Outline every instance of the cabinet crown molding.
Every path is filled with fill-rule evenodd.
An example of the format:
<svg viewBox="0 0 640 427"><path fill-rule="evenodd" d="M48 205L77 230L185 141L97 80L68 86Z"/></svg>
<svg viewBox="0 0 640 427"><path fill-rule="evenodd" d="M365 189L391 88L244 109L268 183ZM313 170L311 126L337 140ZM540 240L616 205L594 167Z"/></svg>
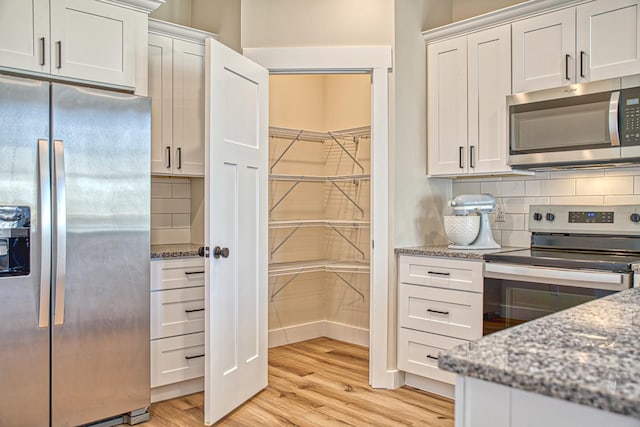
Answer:
<svg viewBox="0 0 640 427"><path fill-rule="evenodd" d="M197 29L152 18L148 18L148 23L149 33L180 39L186 41L198 43L204 45L205 41L205 38L209 37L215 39L219 38L217 34Z"/></svg>
<svg viewBox="0 0 640 427"><path fill-rule="evenodd" d="M165 3L166 0L108 0L107 2L129 7L146 13L150 13Z"/></svg>
<svg viewBox="0 0 640 427"><path fill-rule="evenodd" d="M593 0L529 0L518 4L449 24L422 32L422 35L426 43L429 43L478 31L484 29L500 25L509 23L535 15L569 7L588 2Z"/></svg>

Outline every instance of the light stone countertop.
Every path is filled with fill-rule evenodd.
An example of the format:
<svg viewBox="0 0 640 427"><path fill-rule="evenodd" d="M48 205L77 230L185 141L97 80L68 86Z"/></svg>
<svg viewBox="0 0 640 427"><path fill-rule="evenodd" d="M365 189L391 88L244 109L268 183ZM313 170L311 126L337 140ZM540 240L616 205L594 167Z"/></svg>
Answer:
<svg viewBox="0 0 640 427"><path fill-rule="evenodd" d="M633 288L485 336L477 341L462 345L439 355L439 367L447 371L528 391L640 419L640 288Z"/></svg>
<svg viewBox="0 0 640 427"><path fill-rule="evenodd" d="M523 249L525 248L513 247L503 247L499 249L477 250L450 249L445 245L440 245L438 246L428 246L406 247L395 248L395 253L397 254L421 256L444 257L449 258L472 259L482 260L484 254L489 254Z"/></svg>
<svg viewBox="0 0 640 427"><path fill-rule="evenodd" d="M154 259L178 258L197 257L198 255L198 249L203 245L193 244L174 244L170 245L151 245L151 258Z"/></svg>

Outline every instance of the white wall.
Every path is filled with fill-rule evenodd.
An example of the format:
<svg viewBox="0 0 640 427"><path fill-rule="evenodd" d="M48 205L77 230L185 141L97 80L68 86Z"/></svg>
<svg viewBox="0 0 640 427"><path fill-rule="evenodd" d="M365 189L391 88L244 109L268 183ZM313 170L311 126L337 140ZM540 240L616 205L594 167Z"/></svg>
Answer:
<svg viewBox="0 0 640 427"><path fill-rule="evenodd" d="M495 240L505 246L527 247L530 243L530 234L527 230L527 217L529 206L533 204L579 204L600 205L623 204L640 204L640 168L617 168L609 169L573 171L539 172L533 177L511 177L507 178L460 180L454 182L453 189L455 195L467 193L488 193L494 195L504 207L505 215L505 222L495 222L495 215L492 215L492 227Z"/></svg>
<svg viewBox="0 0 640 427"><path fill-rule="evenodd" d="M479 15L526 1L527 0L481 0L483 1L475 0L452 0L452 21L455 22L471 17Z"/></svg>
<svg viewBox="0 0 640 427"><path fill-rule="evenodd" d="M167 0L164 4L150 14L150 17L166 21L185 26L191 26L192 0Z"/></svg>
<svg viewBox="0 0 640 427"><path fill-rule="evenodd" d="M364 45L390 45L393 41L393 0L242 0L241 11L241 42L243 48L253 47Z"/></svg>

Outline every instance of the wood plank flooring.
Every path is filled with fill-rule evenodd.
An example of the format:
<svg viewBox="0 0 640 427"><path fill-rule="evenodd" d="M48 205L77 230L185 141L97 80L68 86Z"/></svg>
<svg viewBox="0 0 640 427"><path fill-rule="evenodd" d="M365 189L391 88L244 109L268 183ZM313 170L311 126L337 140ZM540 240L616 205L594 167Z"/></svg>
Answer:
<svg viewBox="0 0 640 427"><path fill-rule="evenodd" d="M418 426L453 427L453 401L408 387L392 390L371 389L368 385L368 349L362 347L325 338L320 338L269 350L269 386L248 402L219 422L218 426L335 426L339 425L364 426ZM151 420L142 425L148 427L183 427L202 426L204 413L204 393L199 393L155 404L150 407Z"/></svg>

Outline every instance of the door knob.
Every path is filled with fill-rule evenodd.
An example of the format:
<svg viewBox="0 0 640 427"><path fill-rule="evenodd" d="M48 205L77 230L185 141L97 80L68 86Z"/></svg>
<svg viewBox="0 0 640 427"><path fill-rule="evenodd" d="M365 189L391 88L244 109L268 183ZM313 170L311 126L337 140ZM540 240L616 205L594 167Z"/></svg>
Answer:
<svg viewBox="0 0 640 427"><path fill-rule="evenodd" d="M221 248L220 246L215 246L214 249L213 254L216 259L220 258L220 257L224 258L228 258L229 254L229 249L225 247Z"/></svg>

